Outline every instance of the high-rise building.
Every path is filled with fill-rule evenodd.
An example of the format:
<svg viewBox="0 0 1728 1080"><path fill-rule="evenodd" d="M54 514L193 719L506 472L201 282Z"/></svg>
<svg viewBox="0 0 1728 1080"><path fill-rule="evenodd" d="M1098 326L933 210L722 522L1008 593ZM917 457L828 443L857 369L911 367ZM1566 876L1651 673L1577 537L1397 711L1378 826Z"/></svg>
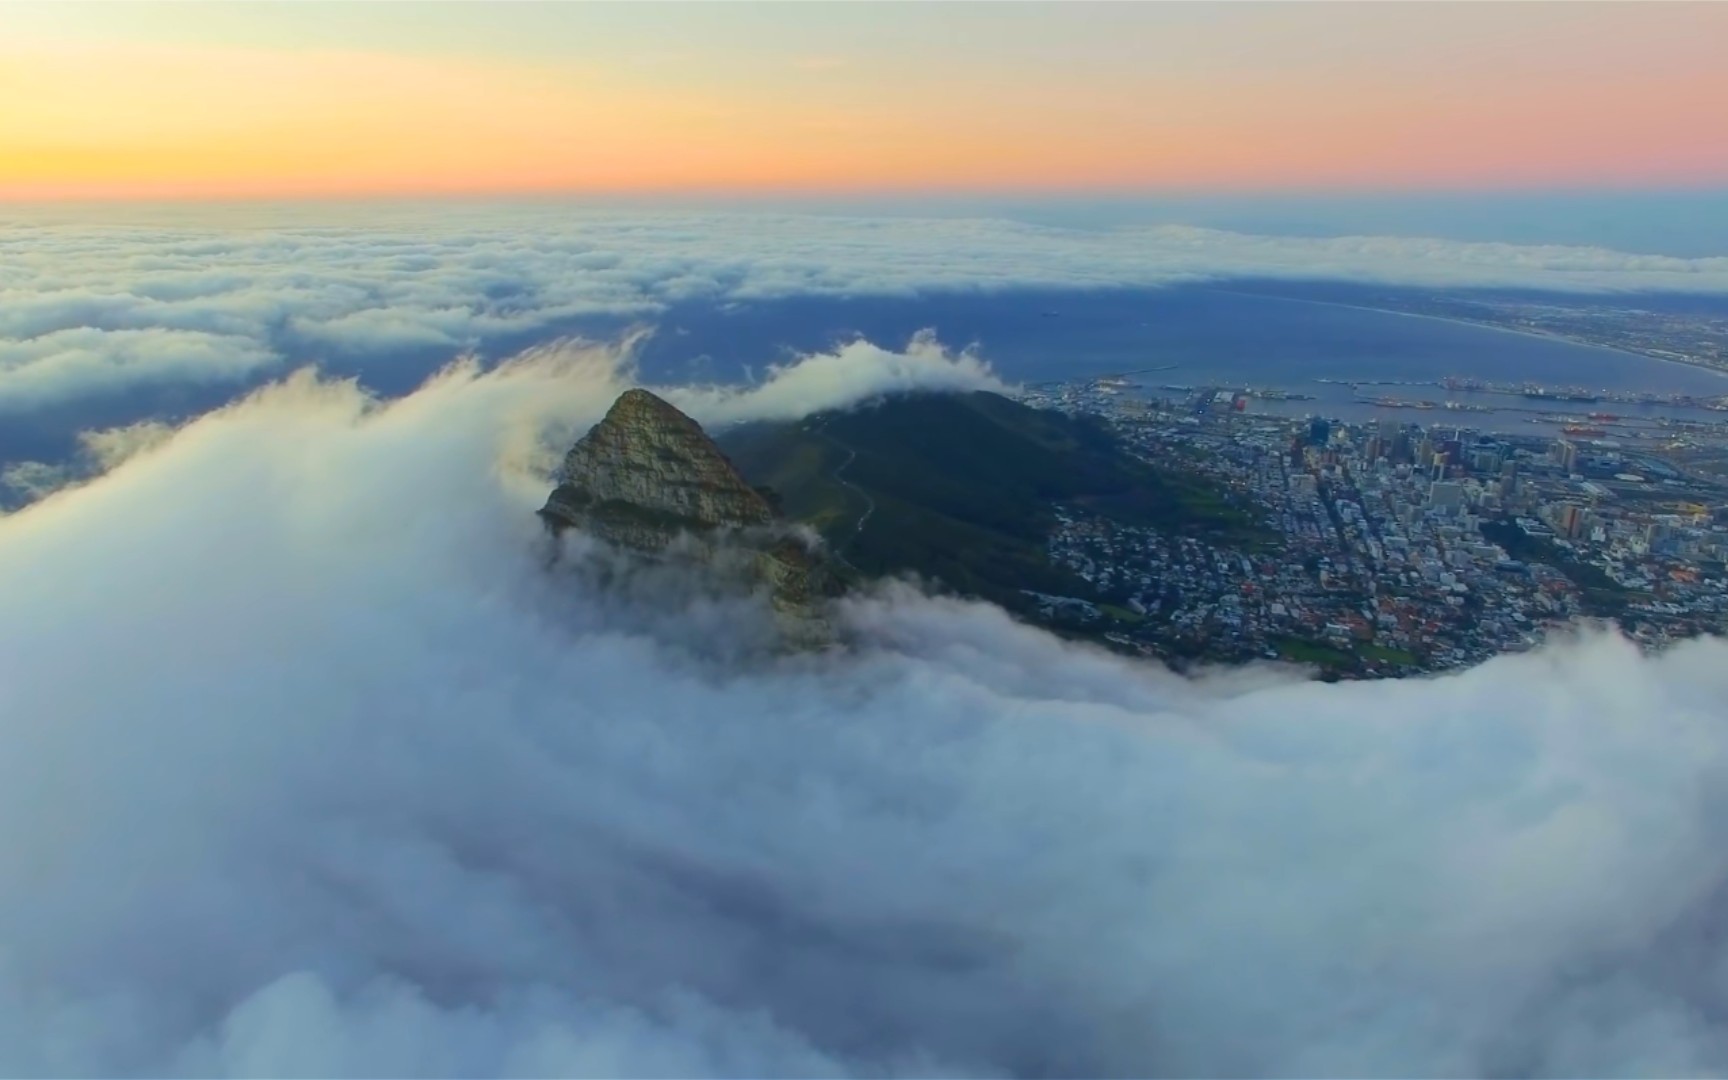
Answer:
<svg viewBox="0 0 1728 1080"><path fill-rule="evenodd" d="M1502 500L1509 500L1516 496L1518 488L1518 470L1516 461L1508 459L1501 465L1499 485L1499 495Z"/></svg>
<svg viewBox="0 0 1728 1080"><path fill-rule="evenodd" d="M1566 439L1557 439L1552 447L1550 455L1556 465L1568 473L1576 472L1578 461L1578 449L1576 444Z"/></svg>
<svg viewBox="0 0 1728 1080"><path fill-rule="evenodd" d="M1586 510L1583 506L1574 502L1564 502L1555 504L1548 508L1549 522L1558 534L1568 538L1576 538L1583 533L1587 524Z"/></svg>
<svg viewBox="0 0 1728 1080"><path fill-rule="evenodd" d="M1441 510L1457 510L1463 506L1465 498L1465 491L1462 484L1454 482L1437 481L1431 484L1429 492L1429 502L1431 507Z"/></svg>

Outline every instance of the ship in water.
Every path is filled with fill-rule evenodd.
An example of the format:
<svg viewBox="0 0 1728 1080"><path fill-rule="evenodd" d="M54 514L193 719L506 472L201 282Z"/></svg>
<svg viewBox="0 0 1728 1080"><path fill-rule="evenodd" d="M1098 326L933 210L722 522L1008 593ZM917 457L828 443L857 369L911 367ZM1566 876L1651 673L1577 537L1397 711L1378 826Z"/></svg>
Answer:
<svg viewBox="0 0 1728 1080"><path fill-rule="evenodd" d="M1580 390L1552 390L1541 387L1531 386L1524 389L1521 394L1526 399L1580 403L1597 403L1602 400L1600 395Z"/></svg>

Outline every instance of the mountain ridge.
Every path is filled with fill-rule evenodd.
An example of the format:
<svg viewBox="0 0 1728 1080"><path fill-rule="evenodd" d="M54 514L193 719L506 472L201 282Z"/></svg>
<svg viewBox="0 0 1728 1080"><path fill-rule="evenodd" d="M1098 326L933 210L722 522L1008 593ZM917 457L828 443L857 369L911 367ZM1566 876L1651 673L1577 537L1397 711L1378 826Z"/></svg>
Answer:
<svg viewBox="0 0 1728 1080"><path fill-rule="evenodd" d="M988 391L892 394L867 405L818 413L797 421L747 423L720 434L718 441L749 482L775 490L788 516L816 528L836 552L865 575L913 574L1024 613L1031 606L1026 591L1089 596L1089 583L1048 559L1047 544L1059 506L1185 533L1247 532L1250 519L1176 470L1161 469L1129 454L1106 425L1092 418L1035 408Z"/></svg>

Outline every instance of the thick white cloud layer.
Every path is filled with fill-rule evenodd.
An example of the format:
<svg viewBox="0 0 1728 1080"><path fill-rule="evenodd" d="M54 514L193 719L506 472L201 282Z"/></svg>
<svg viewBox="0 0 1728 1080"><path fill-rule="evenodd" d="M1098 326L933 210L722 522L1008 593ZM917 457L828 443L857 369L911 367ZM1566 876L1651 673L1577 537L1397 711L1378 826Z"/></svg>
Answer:
<svg viewBox="0 0 1728 1080"><path fill-rule="evenodd" d="M82 431L77 435L78 451L71 459L58 463L27 460L13 463L0 470L0 495L11 496L10 501L31 501L109 471L137 454L164 444L173 435L174 427L159 421L147 420L126 426Z"/></svg>
<svg viewBox="0 0 1728 1080"><path fill-rule="evenodd" d="M282 213L271 228L226 217L182 217L151 226L33 221L0 231L0 411L151 382L236 380L270 366L421 348L450 353L504 337L549 334L581 318L601 315L649 320L671 302L1040 287L1081 288L1148 286L1234 276L1360 280L1434 286L1520 286L1564 290L1678 290L1728 293L1728 257L1687 259L1572 247L1538 247L1386 237L1303 238L1258 236L1179 226L1071 230L992 220L878 219L739 213L604 212L551 206L485 209L454 204L411 212L386 208L346 218Z"/></svg>
<svg viewBox="0 0 1728 1080"><path fill-rule="evenodd" d="M889 394L922 391L938 392L980 390L1002 392L1009 389L980 357L969 351L948 351L928 329L914 336L903 352L890 351L861 338L829 352L804 356L789 364L769 366L763 380L748 387L668 388L668 396L688 412L709 424L758 419L794 419L825 409L843 407Z"/></svg>
<svg viewBox="0 0 1728 1080"><path fill-rule="evenodd" d="M0 340L0 414L14 413L92 393L122 392L141 384L168 382L236 382L277 362L275 354L262 343L240 335L161 329L104 330L86 326L58 330L22 340Z"/></svg>
<svg viewBox="0 0 1728 1080"><path fill-rule="evenodd" d="M849 606L857 644L845 654L729 664L711 646L757 617L750 607L624 613L542 567L543 433L594 420L619 386L608 358L564 350L484 374L463 366L391 405L306 375L188 426L100 479L0 520L0 1074L326 1075L990 1073L1196 1075L1719 1074L1728 1068L1722 886L1728 867L1728 646L1705 640L1650 659L1614 638L1590 638L1443 678L1329 686L1265 668L1192 680L1059 643L988 608L889 591Z"/></svg>
<svg viewBox="0 0 1728 1080"><path fill-rule="evenodd" d="M751 419L791 419L826 409L847 408L888 394L921 391L1010 390L980 357L969 351L950 351L930 332L914 335L903 351L889 350L862 339L840 345L832 352L807 355L785 364L769 366L761 379L748 385L673 386L657 388L682 408L714 429ZM28 502L105 474L128 459L166 443L176 429L158 420L144 420L130 425L79 432L77 452L66 462L19 461L0 469L0 494L12 502ZM577 339L559 339L528 349L505 363L515 369L563 373L592 397L615 395L634 382L634 358L641 334L604 346ZM575 417L567 415L561 430L566 442L575 437ZM543 445L546 456L539 463L548 472L559 456ZM295 376L302 380L317 377L309 367Z"/></svg>

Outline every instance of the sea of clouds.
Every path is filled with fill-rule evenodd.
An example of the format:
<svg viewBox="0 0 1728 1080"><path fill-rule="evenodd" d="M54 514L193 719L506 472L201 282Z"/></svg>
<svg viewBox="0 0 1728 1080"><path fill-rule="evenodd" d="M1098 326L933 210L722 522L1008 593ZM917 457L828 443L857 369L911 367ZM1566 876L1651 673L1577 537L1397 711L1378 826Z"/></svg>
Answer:
<svg viewBox="0 0 1728 1080"><path fill-rule="evenodd" d="M1152 286L1237 277L1364 281L1438 287L1487 286L1563 290L1728 292L1728 257L1680 258L1579 247L1514 245L1400 237L1276 237L1172 225L1086 231L997 220L877 218L738 212L609 211L553 204L502 206L454 202L413 208L388 206L120 210L10 209L0 221L0 418L85 397L104 397L167 384L247 386L303 364L431 350L441 356L506 340L515 348L598 319L648 322L676 302L759 302L794 296L864 296L954 290Z"/></svg>
<svg viewBox="0 0 1728 1080"><path fill-rule="evenodd" d="M747 603L631 620L548 566L538 520L549 461L634 378L617 352L560 346L490 370L462 363L394 402L306 371L177 430L95 440L88 453L113 468L0 521L0 1075L1682 1075L1727 1071L1728 646L1710 639L1647 657L1617 638L1592 635L1440 678L1328 685L1276 667L1186 677L1057 641L990 608L888 587L848 602L845 652L726 662L710 638L763 617ZM710 425L852 402L890 385L990 386L989 369L927 343L786 367L752 390L658 388Z"/></svg>

